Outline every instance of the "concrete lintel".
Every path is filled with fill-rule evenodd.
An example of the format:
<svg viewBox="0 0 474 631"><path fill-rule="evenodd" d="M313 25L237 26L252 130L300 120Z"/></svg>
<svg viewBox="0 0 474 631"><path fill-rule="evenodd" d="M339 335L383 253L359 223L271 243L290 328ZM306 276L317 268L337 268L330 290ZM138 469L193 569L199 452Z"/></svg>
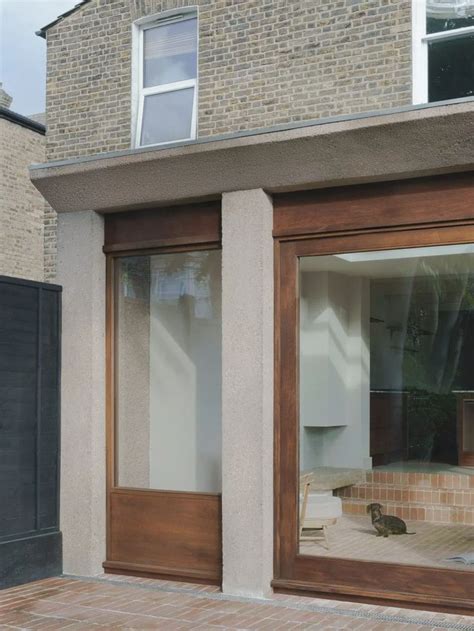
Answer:
<svg viewBox="0 0 474 631"><path fill-rule="evenodd" d="M140 152L130 151L121 155L31 167L31 180L56 211L65 212L91 209L106 212L218 197L225 192L261 188L269 192L275 192L405 178L474 169L474 101L459 103L327 123L260 134Z"/></svg>
<svg viewBox="0 0 474 631"><path fill-rule="evenodd" d="M105 257L102 252L103 238L103 218L94 212L84 212L60 215L58 219L58 280L63 286L62 319L61 447L61 507L60 522L63 535L63 566L65 572L80 575L94 575L101 572L101 565L105 558L105 376Z"/></svg>
<svg viewBox="0 0 474 631"><path fill-rule="evenodd" d="M222 467L223 477L222 500L223 537L223 591L228 594L263 597L271 591L270 585L273 575L273 254L272 231L273 207L269 198L262 189L224 194L222 201L222 275L222 358L223 362L222 401Z"/></svg>

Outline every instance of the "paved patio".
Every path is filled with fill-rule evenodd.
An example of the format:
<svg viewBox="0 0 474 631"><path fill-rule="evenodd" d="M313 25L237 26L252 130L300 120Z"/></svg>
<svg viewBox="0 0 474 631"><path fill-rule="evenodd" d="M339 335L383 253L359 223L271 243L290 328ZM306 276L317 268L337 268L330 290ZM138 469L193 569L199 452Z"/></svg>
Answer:
<svg viewBox="0 0 474 631"><path fill-rule="evenodd" d="M118 629L162 629L168 631L195 629L252 629L260 630L311 629L412 630L445 629L468 631L474 630L474 619L467 617L308 598L278 595L266 600L227 597L222 595L217 588L170 582L117 576L104 578L84 579L76 577L64 577L44 580L0 592L0 630L23 629L55 631L60 629L98 631Z"/></svg>

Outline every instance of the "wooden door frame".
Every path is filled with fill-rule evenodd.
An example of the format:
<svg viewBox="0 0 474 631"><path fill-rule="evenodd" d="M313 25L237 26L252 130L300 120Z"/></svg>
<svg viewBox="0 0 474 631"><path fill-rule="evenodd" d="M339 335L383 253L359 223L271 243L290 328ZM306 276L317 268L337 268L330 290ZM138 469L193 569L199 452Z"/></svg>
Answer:
<svg viewBox="0 0 474 631"><path fill-rule="evenodd" d="M222 580L222 535L221 494L127 487L117 485L116 430L116 397L117 389L115 364L116 360L115 301L115 261L124 257L167 254L203 250L220 250L220 204L211 202L206 204L143 211L134 213L120 213L106 217L106 235L104 249L106 256L106 479L106 560L102 563L106 572L209 584L220 585ZM137 501L160 510L165 518L171 517L174 510L179 518L179 512L185 504L202 522L208 520L211 537L215 541L219 540L219 551L216 544L211 551L218 559L212 568L207 560L203 568L191 567L186 561L192 555L199 558L199 541L185 541L182 548L188 548L176 564L136 563L115 559L112 548L113 510L119 511L122 503ZM134 232L132 240L127 239L130 227ZM180 213L184 222L179 226ZM204 555L210 554L207 548Z"/></svg>
<svg viewBox="0 0 474 631"><path fill-rule="evenodd" d="M298 358L299 292L298 283L298 257L309 256L466 243L474 243L474 208L470 209L470 217L443 223L432 222L409 225L409 212L405 226L374 227L373 217L369 218L370 203L366 209L367 223L356 230L343 228L340 232L321 227L317 201L312 210L313 218L303 220L308 224L295 231L276 220L278 234L275 243L275 535L274 580L272 584L276 591L317 595L328 597L416 608L424 608L470 614L474 612L474 574L467 571L303 555L298 552L298 509L299 485ZM350 187L343 192L347 203L343 207L350 212Z"/></svg>

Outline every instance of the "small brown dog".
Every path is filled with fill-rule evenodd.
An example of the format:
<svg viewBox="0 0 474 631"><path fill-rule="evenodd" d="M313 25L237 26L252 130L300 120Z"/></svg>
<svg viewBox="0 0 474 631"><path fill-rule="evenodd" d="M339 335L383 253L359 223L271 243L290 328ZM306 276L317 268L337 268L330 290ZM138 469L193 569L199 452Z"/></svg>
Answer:
<svg viewBox="0 0 474 631"><path fill-rule="evenodd" d="M371 517L372 523L377 532L377 536L387 537L392 534L394 535L407 534L409 535L416 534L415 532L407 532L407 527L405 522L401 519L395 516L385 515L382 514L382 506L378 503L372 503L367 506L367 513L371 513Z"/></svg>

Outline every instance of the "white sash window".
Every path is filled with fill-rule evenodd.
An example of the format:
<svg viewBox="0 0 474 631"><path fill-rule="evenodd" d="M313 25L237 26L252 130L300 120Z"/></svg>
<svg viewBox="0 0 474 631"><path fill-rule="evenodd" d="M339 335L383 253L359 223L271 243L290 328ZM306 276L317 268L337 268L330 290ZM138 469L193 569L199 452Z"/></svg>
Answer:
<svg viewBox="0 0 474 631"><path fill-rule="evenodd" d="M135 23L134 38L135 45L133 70L134 146L158 145L196 138L197 94L197 57L198 45L197 14L195 10L183 10L183 13Z"/></svg>
<svg viewBox="0 0 474 631"><path fill-rule="evenodd" d="M434 102L466 97L474 96L474 0L413 0L412 8L413 48L412 53L413 75L413 103Z"/></svg>

